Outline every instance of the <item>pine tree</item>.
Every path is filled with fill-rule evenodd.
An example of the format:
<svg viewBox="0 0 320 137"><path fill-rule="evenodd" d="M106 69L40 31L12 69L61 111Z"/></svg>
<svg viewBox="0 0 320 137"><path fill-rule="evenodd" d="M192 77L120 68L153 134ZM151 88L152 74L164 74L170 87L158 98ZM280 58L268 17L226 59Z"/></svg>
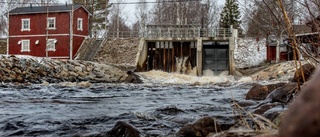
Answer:
<svg viewBox="0 0 320 137"><path fill-rule="evenodd" d="M241 22L240 19L240 11L238 5L238 3L234 0L226 0L225 5L223 8L223 10L220 16L221 16L220 21L220 27L223 28L229 28L231 24L232 26L233 24L233 28L239 28Z"/></svg>

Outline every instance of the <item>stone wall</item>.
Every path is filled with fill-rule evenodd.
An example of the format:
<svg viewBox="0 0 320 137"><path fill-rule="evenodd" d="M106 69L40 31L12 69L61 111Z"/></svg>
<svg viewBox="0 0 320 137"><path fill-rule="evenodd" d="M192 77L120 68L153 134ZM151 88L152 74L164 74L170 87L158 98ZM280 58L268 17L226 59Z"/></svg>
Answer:
<svg viewBox="0 0 320 137"><path fill-rule="evenodd" d="M114 82L134 82L135 78L131 72L122 71L117 67L110 65L94 63L94 62L74 60L73 61L67 60L54 60L46 58L40 58L21 56L22 57L11 56L7 57L2 55L0 58L0 81L5 82L16 82L23 83L27 82L34 83L50 82L48 83L65 82L79 82L83 81L94 82L105 82L109 83Z"/></svg>

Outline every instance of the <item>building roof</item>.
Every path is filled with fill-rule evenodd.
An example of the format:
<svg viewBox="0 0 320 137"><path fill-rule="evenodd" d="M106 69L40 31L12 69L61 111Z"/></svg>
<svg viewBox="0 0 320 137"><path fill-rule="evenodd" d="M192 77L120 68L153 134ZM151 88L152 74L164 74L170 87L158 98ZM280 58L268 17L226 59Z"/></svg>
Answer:
<svg viewBox="0 0 320 137"><path fill-rule="evenodd" d="M295 32L295 34L300 34L311 33L312 31L311 27L310 27L306 25L293 25L293 28Z"/></svg>
<svg viewBox="0 0 320 137"><path fill-rule="evenodd" d="M9 12L9 15L28 14L45 13L47 12L47 6L33 6L31 5L27 7L18 7L14 9ZM48 6L48 9L49 13L60 12L71 12L72 8L72 6L71 4L67 4L65 5L60 5L52 6ZM82 5L74 4L73 6L73 10L75 10L81 7L85 9L88 13L90 15L92 14Z"/></svg>

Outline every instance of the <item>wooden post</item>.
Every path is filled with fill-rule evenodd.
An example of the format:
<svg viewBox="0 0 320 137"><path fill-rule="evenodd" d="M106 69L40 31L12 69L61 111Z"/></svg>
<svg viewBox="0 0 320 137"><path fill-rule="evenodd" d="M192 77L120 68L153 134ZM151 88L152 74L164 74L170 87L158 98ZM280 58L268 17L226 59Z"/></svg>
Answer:
<svg viewBox="0 0 320 137"><path fill-rule="evenodd" d="M182 46L183 48L182 42L180 42L180 56L182 59L183 55L183 51Z"/></svg>
<svg viewBox="0 0 320 137"><path fill-rule="evenodd" d="M163 42L164 47L163 50L163 56L164 54L163 59L163 71L166 71L166 42Z"/></svg>
<svg viewBox="0 0 320 137"><path fill-rule="evenodd" d="M172 57L171 55L172 63L172 67L171 65L172 69L171 67L172 70L170 71L174 72L175 71L174 68L175 63L173 62L175 62L174 57L174 47L173 42L170 42L172 47Z"/></svg>
<svg viewBox="0 0 320 137"><path fill-rule="evenodd" d="M189 48L189 61L191 61L191 45L192 45L190 41Z"/></svg>
<svg viewBox="0 0 320 137"><path fill-rule="evenodd" d="M169 62L170 58L170 42L167 42L168 46L168 49L167 56L169 64L168 62L169 67L168 65L167 67L168 72L170 72L170 60Z"/></svg>
<svg viewBox="0 0 320 137"><path fill-rule="evenodd" d="M155 69L155 58L156 60L155 56L156 44L157 43L153 42L152 47L153 48L152 51L153 56L151 57L153 57L152 61L152 65L153 64L151 69ZM153 49L154 49L154 50L153 51Z"/></svg>
<svg viewBox="0 0 320 137"><path fill-rule="evenodd" d="M160 42L155 42L155 49L154 58L155 58L154 62L155 64L153 68L156 69L158 69L158 63L159 65L158 60L158 56L157 52L158 54L158 49L157 45L160 45L158 43Z"/></svg>

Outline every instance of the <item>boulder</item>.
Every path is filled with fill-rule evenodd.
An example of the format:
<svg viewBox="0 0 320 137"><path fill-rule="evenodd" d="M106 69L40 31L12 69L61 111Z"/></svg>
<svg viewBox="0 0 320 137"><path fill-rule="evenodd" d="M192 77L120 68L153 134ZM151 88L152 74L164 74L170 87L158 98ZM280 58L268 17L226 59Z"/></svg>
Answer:
<svg viewBox="0 0 320 137"><path fill-rule="evenodd" d="M277 106L282 105L278 103L266 103L268 104L264 104L259 107L258 108L253 110L253 113L261 115L263 114L269 110Z"/></svg>
<svg viewBox="0 0 320 137"><path fill-rule="evenodd" d="M286 109L286 107L284 106L279 105L279 106L273 108L268 110L269 111L264 112L262 116L263 116L268 119L272 122L278 126L280 125L280 122L283 117L284 112Z"/></svg>
<svg viewBox="0 0 320 137"><path fill-rule="evenodd" d="M293 82L291 82L283 86L276 89L269 94L266 98L267 101L271 103L276 102L284 103L288 103L290 100L292 96L291 97L292 93L294 93L297 89L297 83Z"/></svg>
<svg viewBox="0 0 320 137"><path fill-rule="evenodd" d="M252 100L244 100L242 101L237 102L238 105L242 107L246 107L255 105L258 103Z"/></svg>
<svg viewBox="0 0 320 137"><path fill-rule="evenodd" d="M262 100L266 99L266 98L271 92L277 88L282 86L286 84L287 83L276 83L278 84L274 84L264 85L256 84L250 89L245 98L247 100Z"/></svg>
<svg viewBox="0 0 320 137"><path fill-rule="evenodd" d="M216 132L220 132L221 130L220 126L216 120L214 118L210 117L203 117L198 120L193 124L187 124L178 131L176 135L178 137L206 137L209 133Z"/></svg>
<svg viewBox="0 0 320 137"><path fill-rule="evenodd" d="M269 94L264 101L263 101L257 105L250 107L253 109L253 113L262 115L263 114L267 111L277 106L281 108L282 107L284 107L284 105L291 101L292 97L292 93L295 93L297 89L297 83L293 82L291 82L289 83L276 89Z"/></svg>
<svg viewBox="0 0 320 137"><path fill-rule="evenodd" d="M140 133L137 129L130 125L122 121L118 121L115 125L111 130L107 132L107 137L140 137Z"/></svg>
<svg viewBox="0 0 320 137"><path fill-rule="evenodd" d="M316 68L312 65L310 64L306 64L302 66L302 68L304 75L306 81L308 81L309 78L312 74L315 69ZM300 68L297 70L296 71L292 80L292 82L297 82L299 81L301 85L303 82L302 76L301 78L300 76L301 72L301 68Z"/></svg>
<svg viewBox="0 0 320 137"><path fill-rule="evenodd" d="M298 95L295 99L289 106L288 111L286 112L284 117L281 122L279 130L279 137L319 137L320 135L320 83L319 85L320 77L320 69L317 69L316 72L308 82L306 86L302 88Z"/></svg>

